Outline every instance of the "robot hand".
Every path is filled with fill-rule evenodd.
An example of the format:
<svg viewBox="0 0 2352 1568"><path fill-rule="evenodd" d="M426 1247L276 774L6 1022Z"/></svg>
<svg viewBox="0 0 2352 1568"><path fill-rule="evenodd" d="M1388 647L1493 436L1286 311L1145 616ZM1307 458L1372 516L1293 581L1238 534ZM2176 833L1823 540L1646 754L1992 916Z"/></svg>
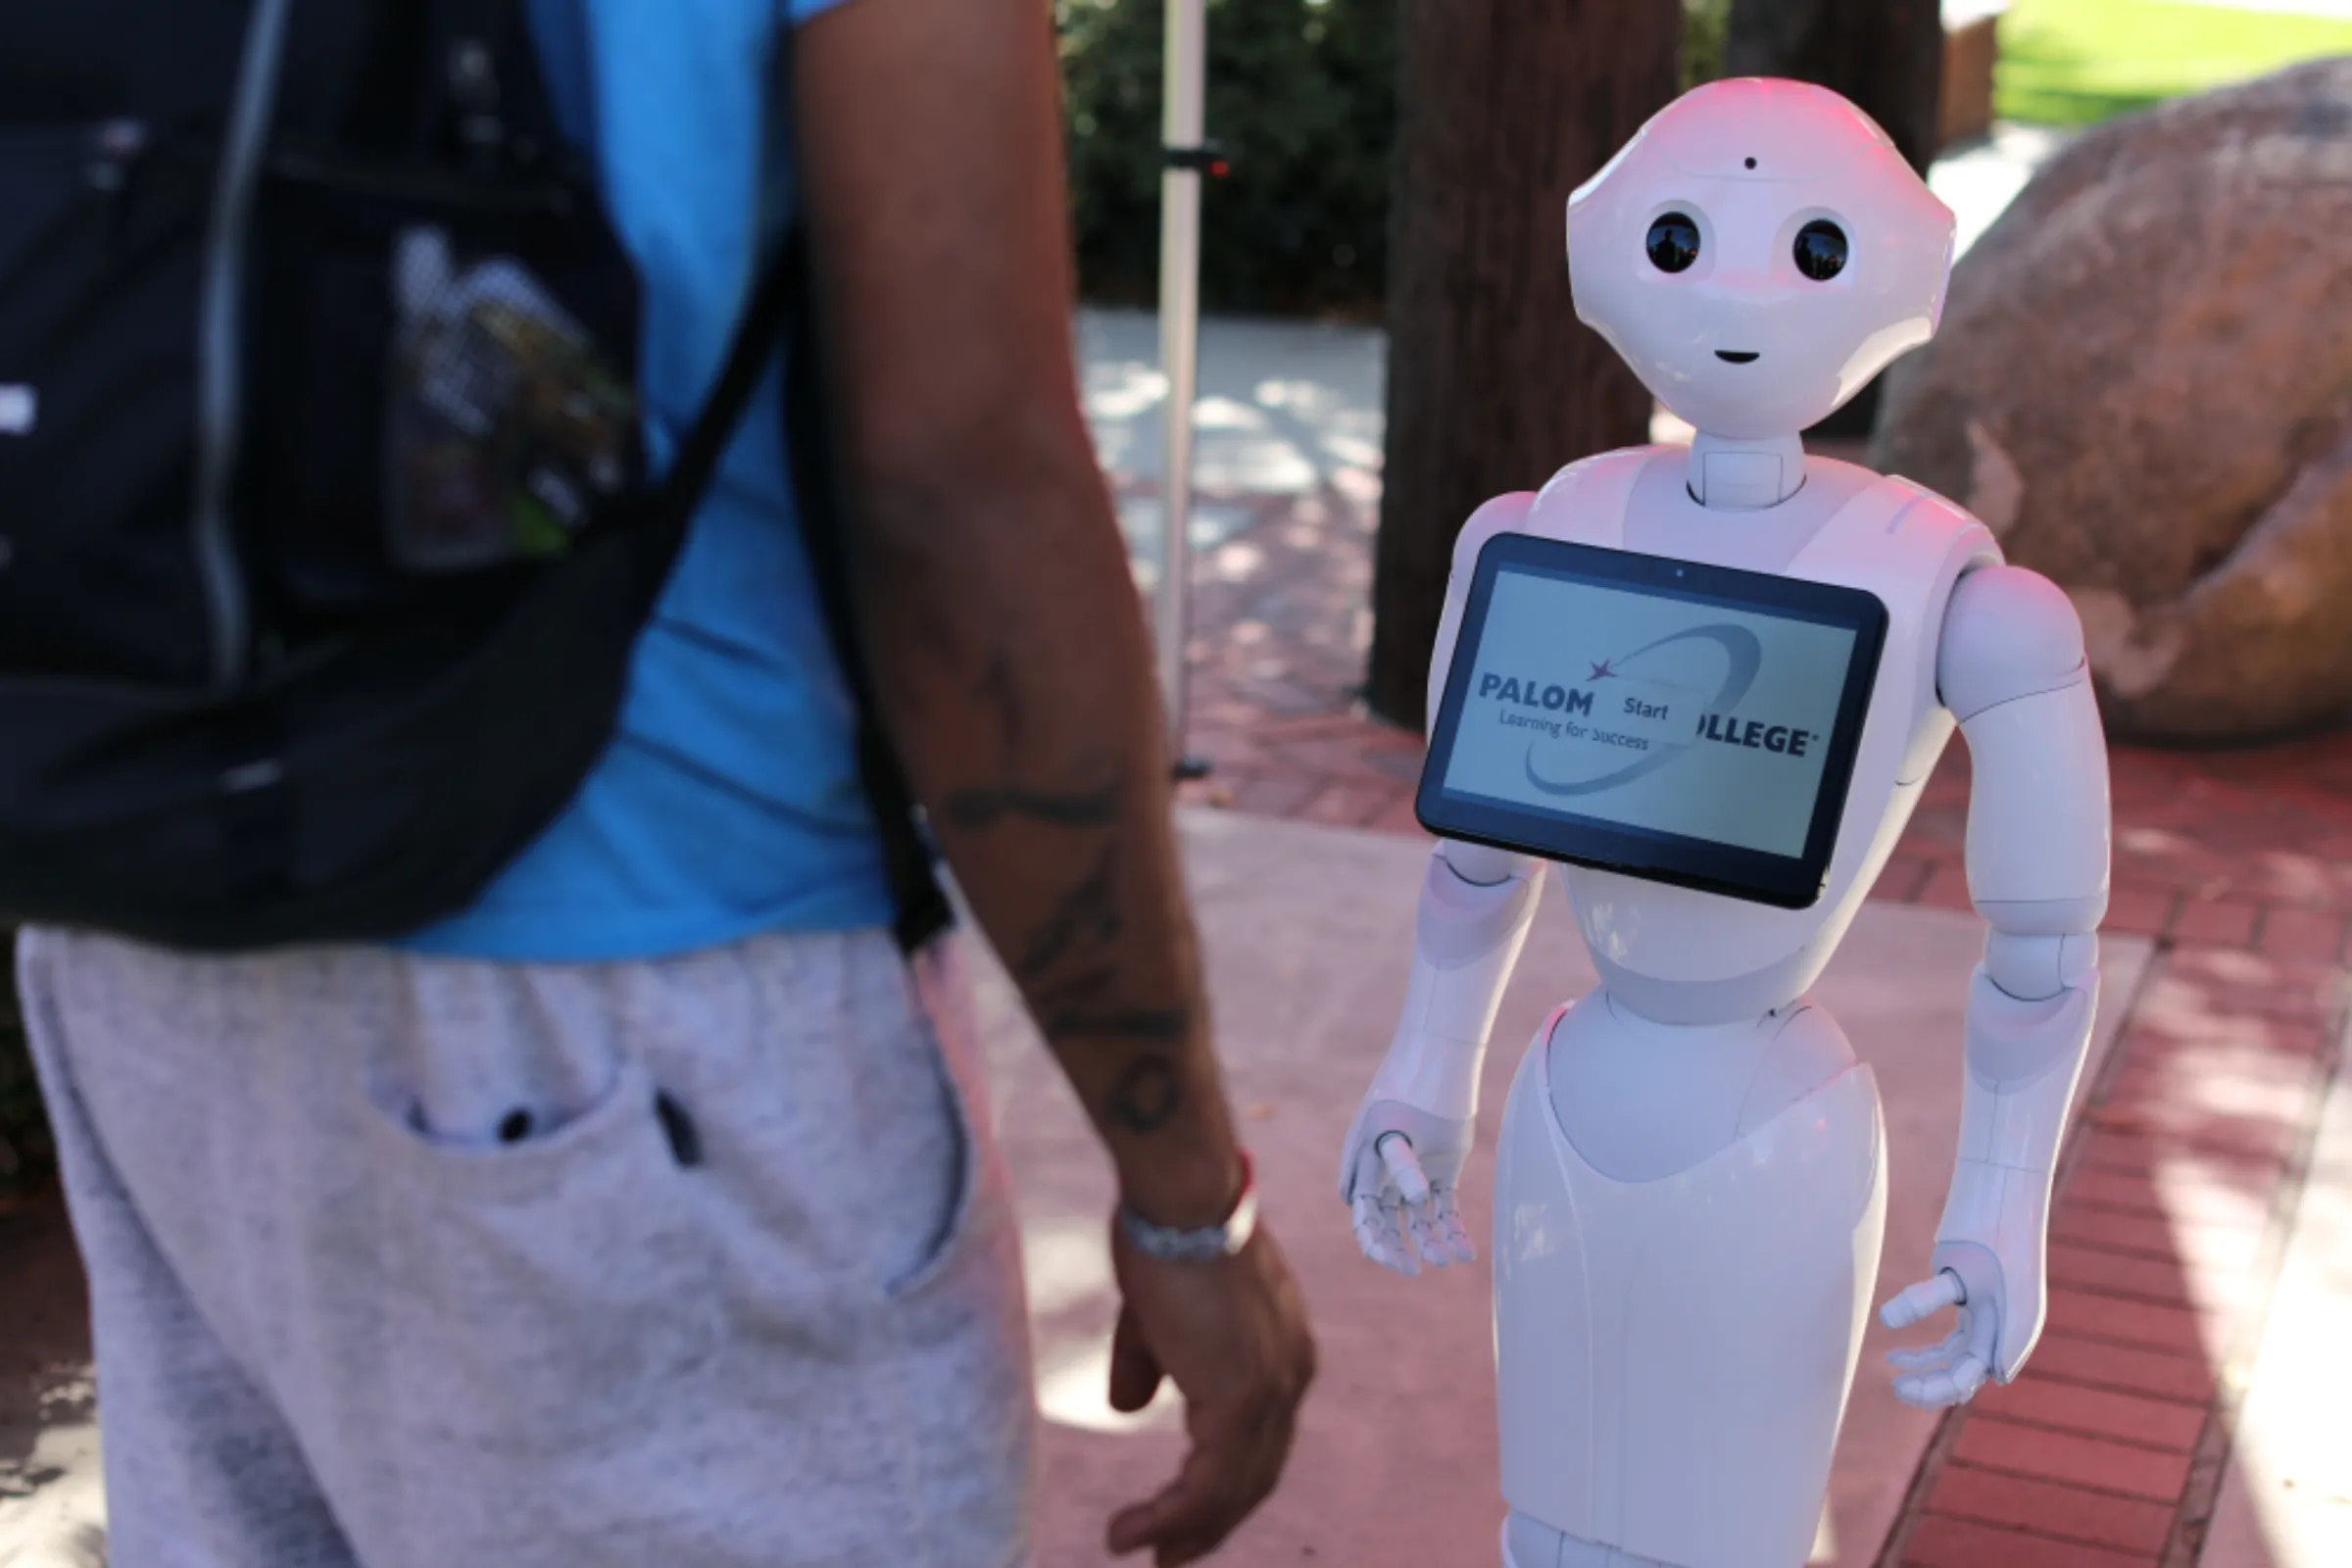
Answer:
<svg viewBox="0 0 2352 1568"><path fill-rule="evenodd" d="M1957 1309L1956 1326L1944 1340L1931 1348L1889 1350L1886 1358L1897 1371L1892 1393L1903 1402L1922 1409L1938 1409L1966 1402L1991 1376L2004 1313L2002 1275L1996 1259L1982 1247L1961 1242L1937 1249L1935 1274L1895 1295L1882 1309L1882 1321L1891 1329L1907 1328L1953 1306Z"/></svg>
<svg viewBox="0 0 2352 1568"><path fill-rule="evenodd" d="M1342 1151L1339 1193L1350 1207L1357 1242L1368 1258L1408 1276L1418 1275L1420 1259L1438 1266L1475 1258L1458 1211L1458 1184L1473 1142L1480 1071L1500 997L1532 922L1542 871L1533 859L1469 845L1443 842L1432 851L1417 916L1414 958L1398 1030L1355 1115Z"/></svg>
<svg viewBox="0 0 2352 1568"><path fill-rule="evenodd" d="M1890 1328L1906 1328L1951 1305L1959 1309L1957 1329L1932 1349L1891 1352L1897 1397L1922 1409L1966 1402L1984 1382L2013 1382L2039 1339L2046 1313L2045 1246L2053 1173L2075 1088L2084 1060L2096 1001L2095 938L2082 934L2059 938L2014 938L1996 932L1987 942L1987 959L1972 980L1959 1152L1929 1278L1889 1300L1881 1316ZM2029 1000L2015 994L2046 987L2053 994Z"/></svg>
<svg viewBox="0 0 2352 1568"><path fill-rule="evenodd" d="M1470 1117L1448 1122L1396 1101L1366 1097L1343 1149L1342 1197L1351 1204L1355 1237L1366 1257L1408 1277L1418 1276L1421 1259L1437 1266L1475 1260L1475 1252L1458 1212L1459 1178L1474 1141L1474 1124Z"/></svg>

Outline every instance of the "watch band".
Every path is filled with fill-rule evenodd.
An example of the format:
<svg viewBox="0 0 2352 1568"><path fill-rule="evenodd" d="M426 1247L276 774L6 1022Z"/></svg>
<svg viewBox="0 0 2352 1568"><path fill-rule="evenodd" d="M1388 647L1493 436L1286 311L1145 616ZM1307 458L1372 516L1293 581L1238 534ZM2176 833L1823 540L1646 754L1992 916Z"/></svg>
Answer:
<svg viewBox="0 0 2352 1568"><path fill-rule="evenodd" d="M1205 1262L1232 1255L1246 1247L1255 1231L1258 1203L1252 1164L1247 1152L1242 1153L1243 1188L1231 1212L1221 1224L1194 1230L1159 1226L1144 1219L1122 1202L1118 1210L1118 1222L1124 1234L1138 1250L1157 1259L1175 1262Z"/></svg>

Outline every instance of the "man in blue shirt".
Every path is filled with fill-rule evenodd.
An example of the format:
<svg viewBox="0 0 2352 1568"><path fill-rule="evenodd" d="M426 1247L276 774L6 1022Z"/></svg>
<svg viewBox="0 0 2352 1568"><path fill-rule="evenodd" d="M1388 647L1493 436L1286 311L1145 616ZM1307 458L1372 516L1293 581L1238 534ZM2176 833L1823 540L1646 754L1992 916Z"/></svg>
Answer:
<svg viewBox="0 0 2352 1568"><path fill-rule="evenodd" d="M729 451L637 658L617 740L566 811L468 910L399 945L201 958L51 929L24 936L24 990L92 1291L116 1566L915 1564L983 1568L1026 1562L1035 1422L1016 1240L952 938L904 961L852 744L856 717L828 646L787 482L778 375L771 375ZM648 441L665 459L716 372L768 225L793 202L808 209L859 620L884 718L951 868L1090 1111L1120 1179L1112 1402L1139 1409L1167 1377L1185 1394L1194 1452L1169 1487L1110 1521L1109 1546L1176 1564L1208 1553L1276 1484L1314 1360L1296 1291L1254 1209L1215 1059L1169 822L1168 775L1144 626L1075 395L1055 63L1046 7L1022 0L528 0L559 115L595 159L610 213L644 280ZM767 91L776 28L800 24L789 106Z"/></svg>

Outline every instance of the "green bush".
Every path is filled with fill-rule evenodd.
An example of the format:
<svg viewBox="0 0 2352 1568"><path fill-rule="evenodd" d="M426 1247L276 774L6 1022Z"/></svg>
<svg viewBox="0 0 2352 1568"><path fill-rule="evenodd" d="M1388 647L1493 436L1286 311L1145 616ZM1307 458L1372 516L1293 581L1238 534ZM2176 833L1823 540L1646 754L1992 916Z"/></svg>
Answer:
<svg viewBox="0 0 2352 1568"><path fill-rule="evenodd" d="M1682 84L1687 89L1722 75L1722 57L1731 0L1683 0Z"/></svg>
<svg viewBox="0 0 2352 1568"><path fill-rule="evenodd" d="M1396 0L1211 0L1207 7L1206 128L1231 162L1226 177L1203 181L1201 270L1202 308L1225 312L1285 314L1378 309L1384 281L1396 53ZM1084 295L1100 303L1150 304L1157 294L1164 11L1159 0L1057 0L1074 220Z"/></svg>
<svg viewBox="0 0 2352 1568"><path fill-rule="evenodd" d="M1397 0L1208 0L1205 115L1206 132L1230 157L1228 175L1203 182L1200 277L1202 309L1225 313L1377 317L1385 291L1397 56ZM1056 0L1068 136L1068 155L1082 295L1093 303L1150 306L1158 294L1163 0ZM1684 0L1686 82L1717 74L1728 0Z"/></svg>

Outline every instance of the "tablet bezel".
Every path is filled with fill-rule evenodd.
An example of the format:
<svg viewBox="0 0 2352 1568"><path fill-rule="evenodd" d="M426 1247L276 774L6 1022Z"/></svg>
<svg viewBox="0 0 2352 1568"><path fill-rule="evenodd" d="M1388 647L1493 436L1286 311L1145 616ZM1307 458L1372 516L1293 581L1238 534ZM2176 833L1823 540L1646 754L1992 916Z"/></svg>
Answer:
<svg viewBox="0 0 2352 1568"><path fill-rule="evenodd" d="M1884 649L1888 618L1885 605L1867 590L1506 532L1487 542L1478 558L1415 801L1416 818L1432 834L1784 908L1807 908L1820 901L1826 885ZM1855 643L1830 736L1804 853L1788 858L1706 839L1453 794L1443 788L1497 577L1506 568L1598 587L1848 629Z"/></svg>

